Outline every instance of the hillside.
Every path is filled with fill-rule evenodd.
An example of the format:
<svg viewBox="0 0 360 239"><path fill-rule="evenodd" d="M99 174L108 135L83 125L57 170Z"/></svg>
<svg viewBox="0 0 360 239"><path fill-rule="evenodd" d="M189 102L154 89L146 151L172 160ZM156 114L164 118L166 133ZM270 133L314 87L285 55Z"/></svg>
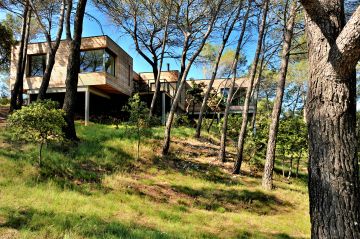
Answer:
<svg viewBox="0 0 360 239"><path fill-rule="evenodd" d="M141 146L141 159L136 160L136 138L131 129L121 125L119 130L112 126L93 124L87 127L78 125L78 130L81 140L78 145L49 145L45 148L43 165L40 170L35 166L37 161L37 148L30 144L16 144L10 140L4 128L0 128L0 238L239 238L310 238L310 228L306 182L300 179L293 179L289 182L275 175L276 190L267 193L261 189L261 175L250 175L247 163L241 176L233 176L231 173L232 161L221 165L216 159L218 145L215 135L206 134L202 140L192 139L193 129L185 128L174 128L173 133L172 154L166 158L159 157L163 131L161 127L152 129ZM234 155L234 149L230 149L230 156Z"/></svg>

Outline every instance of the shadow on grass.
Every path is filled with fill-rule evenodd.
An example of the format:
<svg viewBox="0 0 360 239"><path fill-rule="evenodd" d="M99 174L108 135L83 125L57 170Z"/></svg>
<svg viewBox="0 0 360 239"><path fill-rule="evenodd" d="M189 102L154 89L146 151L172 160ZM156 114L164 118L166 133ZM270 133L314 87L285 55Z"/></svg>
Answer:
<svg viewBox="0 0 360 239"><path fill-rule="evenodd" d="M52 211L42 211L32 208L25 208L17 210L9 208L0 208L0 213L5 216L0 224L0 228L9 229L14 229L23 233L33 233L39 238L72 238L72 234L79 238L105 238L140 239L170 239L190 238L189 236L180 231L172 233L163 232L155 228L146 227L132 223L125 224L118 221L106 220L96 216L91 216L82 214L68 213L59 213ZM231 238L244 239L256 238L291 239L299 239L301 238L292 237L284 233L267 233L259 232L255 231L242 231ZM220 238L216 235L202 232L199 230L196 235L191 235L191 238L214 239Z"/></svg>
<svg viewBox="0 0 360 239"><path fill-rule="evenodd" d="M261 215L274 214L278 213L279 211L288 210L292 205L277 198L276 196L267 194L261 191L238 190L232 189L218 189L208 188L194 189L189 187L183 186L172 186L172 189L177 192L182 193L191 197L195 199L194 206L203 209L215 211L226 211L235 212L244 210Z"/></svg>
<svg viewBox="0 0 360 239"><path fill-rule="evenodd" d="M237 239L250 239L254 238L261 239L304 239L301 237L292 237L287 234L283 233L268 234L260 232L251 232L245 231L235 237Z"/></svg>
<svg viewBox="0 0 360 239"><path fill-rule="evenodd" d="M116 221L106 221L98 217L78 214L63 213L59 213L51 211L41 211L31 208L16 210L5 208L0 208L0 212L6 213L6 218L4 223L0 224L0 227L32 232L37 234L41 239L41 234L45 234L43 238L47 237L49 233L60 235L65 238L67 233L70 234L76 234L83 238L122 238L127 239L136 238L140 239L145 238L163 239L174 238L180 238L176 236L164 233L158 230L133 224L126 225Z"/></svg>
<svg viewBox="0 0 360 239"><path fill-rule="evenodd" d="M174 171L180 173L184 175L189 175L193 177L199 178L210 182L217 183L221 183L227 185L242 185L238 180L233 180L231 176L222 171L220 167L206 163L203 163L195 161L188 160L184 160L178 157L175 153L171 153L164 158L157 158L153 160L154 163L158 168L169 172Z"/></svg>
<svg viewBox="0 0 360 239"><path fill-rule="evenodd" d="M107 145L106 142L116 139L125 139L129 141L129 144L136 140L136 135L124 129L120 130L102 125L93 125L88 128L79 125L78 132L81 140L78 144L64 143L53 143L44 148L42 164L39 170L39 175L29 180L29 182L44 182L50 180L55 182L62 188L72 189L88 195L92 189L102 189L109 190L102 187L101 182L104 176L119 171L131 171L134 167L134 158L120 147ZM7 144L4 148L0 149L0 155L7 159L17 161L25 158L29 163L35 166L37 165L37 150L36 145L19 143L11 140L9 135L5 134L2 137Z"/></svg>

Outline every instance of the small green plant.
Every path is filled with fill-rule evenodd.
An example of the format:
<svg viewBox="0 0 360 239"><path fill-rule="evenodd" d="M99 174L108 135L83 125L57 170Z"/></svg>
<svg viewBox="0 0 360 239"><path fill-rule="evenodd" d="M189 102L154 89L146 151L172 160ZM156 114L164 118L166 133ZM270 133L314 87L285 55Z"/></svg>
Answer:
<svg viewBox="0 0 360 239"><path fill-rule="evenodd" d="M184 126L189 127L193 127L193 125L188 116L184 114L179 114L181 115L177 115L175 119L174 125L177 127Z"/></svg>
<svg viewBox="0 0 360 239"><path fill-rule="evenodd" d="M137 137L137 159L141 158L140 157L140 150L141 136L146 135L148 127L149 128L150 127L151 119L149 116L149 110L145 102L141 101L140 97L138 93L137 93L128 99L128 104L122 109L130 114L129 121L130 124L135 126L136 127Z"/></svg>
<svg viewBox="0 0 360 239"><path fill-rule="evenodd" d="M0 97L0 105L9 105L10 103L10 99L6 97Z"/></svg>
<svg viewBox="0 0 360 239"><path fill-rule="evenodd" d="M39 152L38 161L39 167L41 166L42 154L43 145L49 141L62 141L63 139L62 127L65 126L64 113L62 109L58 109L58 103L50 100L46 100L37 102L39 101L33 103L28 106L25 106L11 114L8 119L8 126L13 135L15 139L22 140L39 143Z"/></svg>

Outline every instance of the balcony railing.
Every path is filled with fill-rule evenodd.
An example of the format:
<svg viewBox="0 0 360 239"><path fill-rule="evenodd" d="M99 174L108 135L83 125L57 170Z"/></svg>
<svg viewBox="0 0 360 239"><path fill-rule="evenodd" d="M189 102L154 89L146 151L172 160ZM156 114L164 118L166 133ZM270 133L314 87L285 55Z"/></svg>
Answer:
<svg viewBox="0 0 360 239"><path fill-rule="evenodd" d="M138 81L136 85L135 86L135 91L142 92L140 93L149 92L154 92L155 90L155 81L154 83L153 79L151 83L149 79L148 81ZM175 95L176 91L175 87L170 82L166 81L168 80L162 79L160 81L160 92L164 92L168 94L173 97Z"/></svg>

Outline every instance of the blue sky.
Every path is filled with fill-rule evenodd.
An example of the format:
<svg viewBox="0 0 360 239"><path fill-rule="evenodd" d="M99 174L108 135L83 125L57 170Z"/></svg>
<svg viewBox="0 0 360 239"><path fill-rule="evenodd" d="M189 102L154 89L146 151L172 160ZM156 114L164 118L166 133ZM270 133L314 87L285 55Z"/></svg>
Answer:
<svg viewBox="0 0 360 239"><path fill-rule="evenodd" d="M152 70L148 63L136 52L132 39L121 31L121 29L115 25L102 13L89 1L86 10L86 12L90 14L99 20L102 26L104 34L109 36L133 58L134 66L134 71L139 72L147 72ZM84 22L83 35L84 37L102 35L101 28L97 22L89 17L85 17ZM203 78L202 69L200 65L193 64L193 65L187 78ZM244 48L244 52L247 58L249 64L252 60L255 49L255 45L251 42L246 46ZM179 64L177 61L170 59L165 59L163 65L163 69L166 69L166 64L169 63L171 70L179 69ZM4 18L7 13L3 11L0 11L0 20Z"/></svg>

